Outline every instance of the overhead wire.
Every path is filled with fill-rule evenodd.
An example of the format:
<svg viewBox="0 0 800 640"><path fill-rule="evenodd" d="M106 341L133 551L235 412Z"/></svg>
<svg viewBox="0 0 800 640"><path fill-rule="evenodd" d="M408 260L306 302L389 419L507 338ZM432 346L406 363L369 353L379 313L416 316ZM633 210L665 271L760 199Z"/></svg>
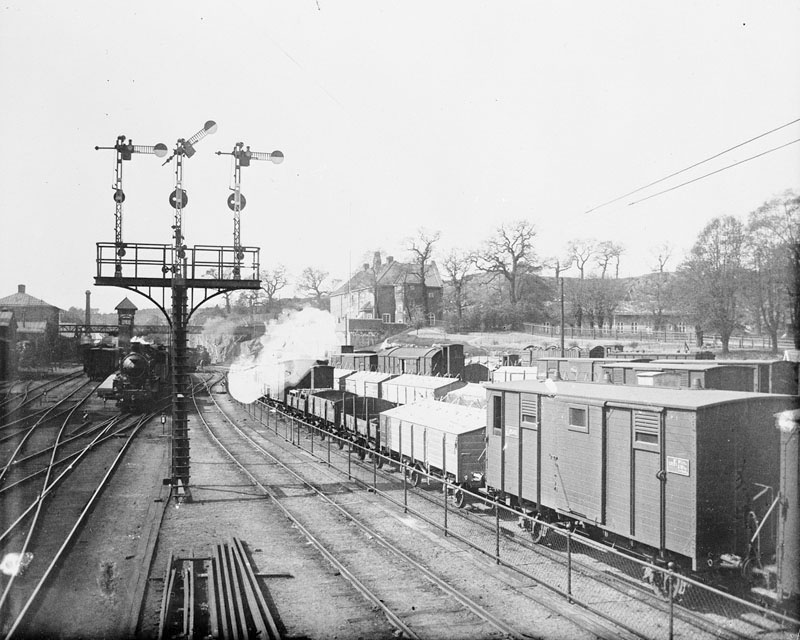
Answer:
<svg viewBox="0 0 800 640"><path fill-rule="evenodd" d="M685 182L632 202L628 203L628 206L637 204L692 183L752 160L800 142L800 138L794 140L750 157L736 162L706 174Z"/></svg>
<svg viewBox="0 0 800 640"><path fill-rule="evenodd" d="M722 156L723 155L766 136L797 123L800 122L800 118L798 118L737 144L711 156L659 179L591 208L583 213L590 213L608 205L612 204L646 189L683 173ZM779 149L794 143L795 141L775 148L724 168L710 173L695 179L674 187L677 188L732 167L765 154ZM674 189L667 189L652 196L660 195ZM628 204L635 204L650 198L644 198Z"/></svg>

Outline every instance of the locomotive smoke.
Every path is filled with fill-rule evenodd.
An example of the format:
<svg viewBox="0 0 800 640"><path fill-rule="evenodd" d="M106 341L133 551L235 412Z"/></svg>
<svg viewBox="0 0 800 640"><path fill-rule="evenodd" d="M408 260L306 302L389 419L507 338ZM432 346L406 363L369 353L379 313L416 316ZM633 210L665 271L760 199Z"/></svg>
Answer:
<svg viewBox="0 0 800 640"><path fill-rule="evenodd" d="M274 396L279 395L284 386L295 384L310 370L317 360L326 359L331 348L337 344L334 318L330 313L314 308L306 308L298 312L285 312L278 321L266 323L266 331L250 354L243 354L231 365L228 375L228 388L231 395L240 402L251 403L269 391Z"/></svg>

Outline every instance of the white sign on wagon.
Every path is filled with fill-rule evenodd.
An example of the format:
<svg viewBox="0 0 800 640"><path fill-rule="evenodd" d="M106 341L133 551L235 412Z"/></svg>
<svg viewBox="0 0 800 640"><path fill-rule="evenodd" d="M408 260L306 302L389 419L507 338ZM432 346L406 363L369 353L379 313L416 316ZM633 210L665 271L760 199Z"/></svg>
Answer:
<svg viewBox="0 0 800 640"><path fill-rule="evenodd" d="M690 461L687 459L671 456L667 456L667 472L669 473L686 476L690 476Z"/></svg>

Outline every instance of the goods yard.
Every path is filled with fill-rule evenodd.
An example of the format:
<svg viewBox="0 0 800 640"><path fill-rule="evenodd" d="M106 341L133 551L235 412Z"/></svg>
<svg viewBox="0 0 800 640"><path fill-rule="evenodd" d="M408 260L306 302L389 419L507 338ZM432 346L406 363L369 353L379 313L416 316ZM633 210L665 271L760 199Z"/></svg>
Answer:
<svg viewBox="0 0 800 640"><path fill-rule="evenodd" d="M1 498L10 524L0 540L4 556L14 552L19 570L2 577L5 637L58 632L81 636L175 637L185 635L285 637L529 637L741 637L790 638L797 628L795 573L779 559L791 556L791 535L778 507L791 494L789 461L797 460L796 435L773 428L776 415L795 420L796 398L778 394L510 378L482 386L486 402L462 404L467 385L455 377L341 371L326 364L314 364L303 377L246 405L228 395L225 369L192 374L190 390L191 483L169 485L169 428L162 417L170 395L154 393L145 410L130 411L118 381L130 379L129 354L119 354L115 396L98 397L99 382L77 368L45 382L14 383L6 389ZM706 494L715 484L696 478L697 518L671 516L677 482L691 482L702 469L722 479L738 458L703 458L704 442L726 411L725 425L743 439L732 441L731 452L751 452L729 493ZM628 460L597 458L575 440L583 438L607 454L622 455L626 448L610 441L625 412L635 416L658 409L664 433L637 418ZM697 426L696 442L677 456L675 433L689 434L672 415ZM645 475L629 476L637 488L613 493L621 481L610 473L630 468ZM664 455L666 482L640 457ZM655 510L640 501L638 490L655 498ZM568 408L588 408L584 425ZM743 508L750 509L744 529L736 525ZM561 445L560 415L569 420ZM665 500L659 525L658 489ZM714 529L730 536L699 537ZM659 445L638 435L653 432ZM770 436L753 440L747 429ZM362 381L347 390L348 376ZM569 455L582 455L578 468Z"/></svg>

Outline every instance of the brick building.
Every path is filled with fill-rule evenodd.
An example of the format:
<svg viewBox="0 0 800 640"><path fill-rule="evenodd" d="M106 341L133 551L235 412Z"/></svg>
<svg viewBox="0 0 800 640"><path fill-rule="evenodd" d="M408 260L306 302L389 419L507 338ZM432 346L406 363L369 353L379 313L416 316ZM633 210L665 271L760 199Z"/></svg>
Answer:
<svg viewBox="0 0 800 640"><path fill-rule="evenodd" d="M394 260L390 255L384 264L376 251L372 265L366 263L346 283L330 294L331 313L341 322L347 319L376 319L388 324L395 323L433 325L442 320L443 306L443 283L435 262L431 261L426 269L424 286L416 264L402 263Z"/></svg>
<svg viewBox="0 0 800 640"><path fill-rule="evenodd" d="M57 345L61 309L26 293L26 288L24 284L19 284L17 293L0 298L0 311L9 311L13 313L16 324L16 338L18 343L27 343L32 350L34 357L41 359L49 359Z"/></svg>

